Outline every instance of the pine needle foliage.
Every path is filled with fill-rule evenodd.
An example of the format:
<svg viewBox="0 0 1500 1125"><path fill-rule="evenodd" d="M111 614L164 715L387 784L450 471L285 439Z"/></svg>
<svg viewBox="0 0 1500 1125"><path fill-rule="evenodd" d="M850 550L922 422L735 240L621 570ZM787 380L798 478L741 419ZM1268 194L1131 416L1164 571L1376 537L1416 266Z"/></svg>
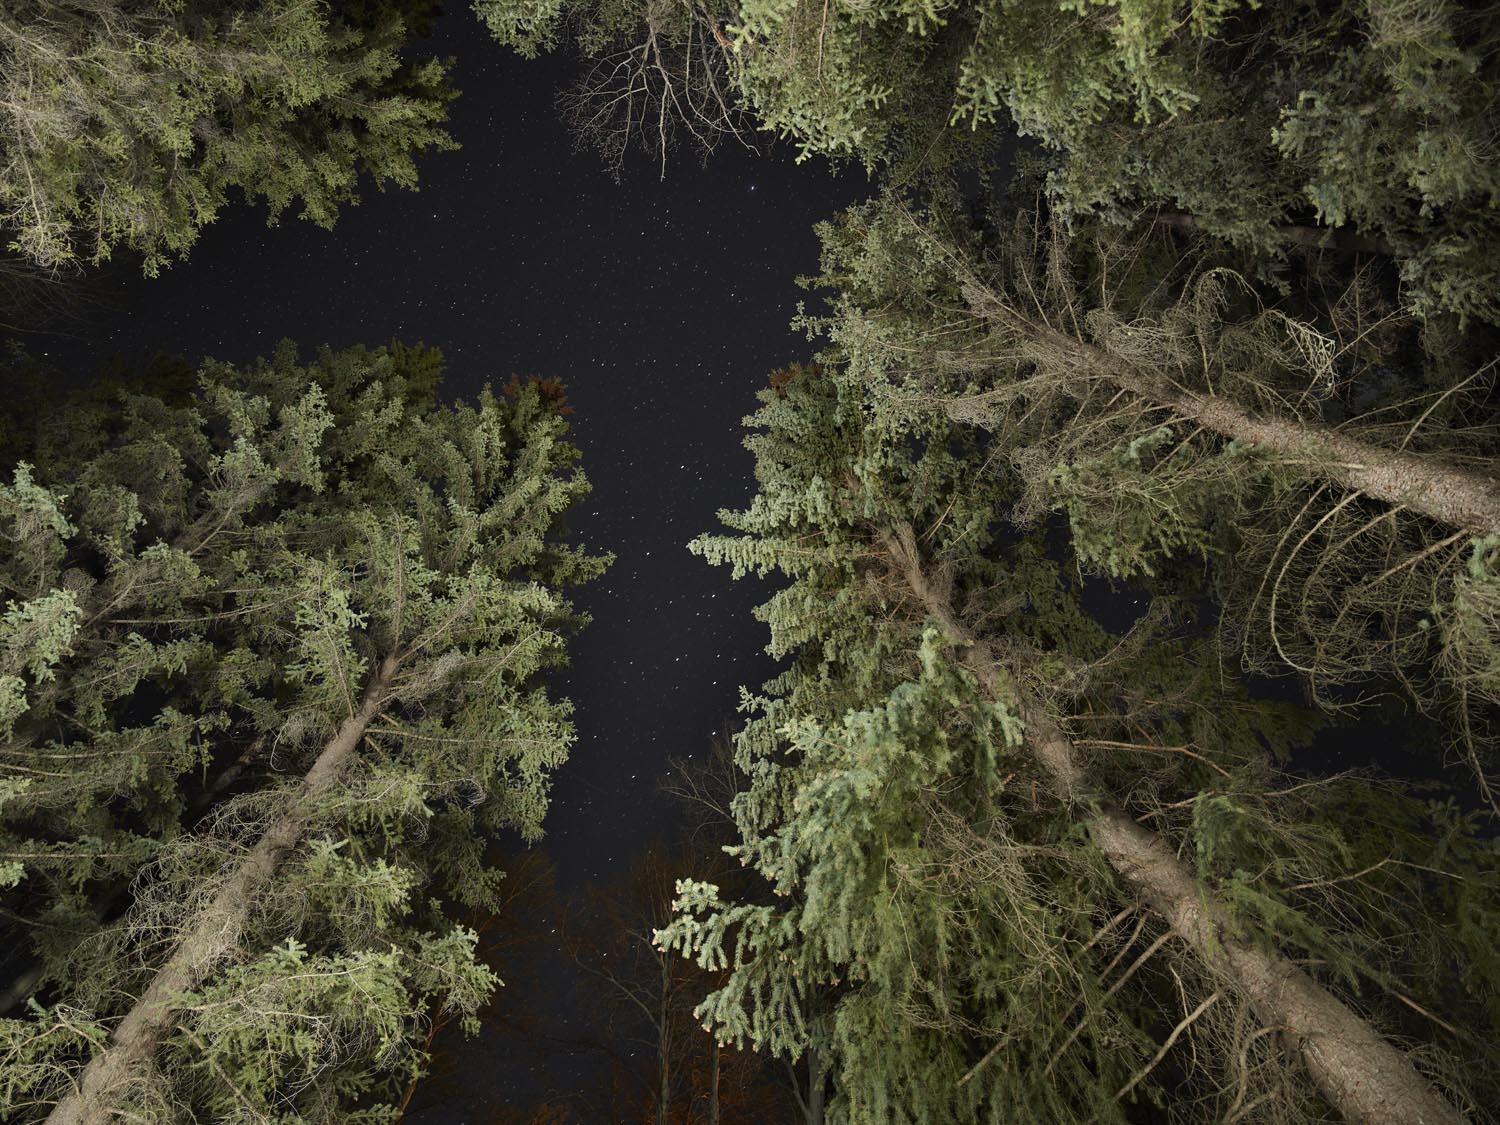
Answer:
<svg viewBox="0 0 1500 1125"><path fill-rule="evenodd" d="M851 5L745 0L736 31L746 93L765 126L795 139L805 153L852 154L872 167L910 163L911 150L943 152L929 106L942 105L936 128L956 132L1008 131L1035 141L1050 200L1068 217L1094 215L1122 224L1142 208L1168 208L1267 263L1284 260L1289 242L1339 244L1340 227L1362 232L1358 244L1396 257L1406 305L1422 318L1440 312L1494 322L1499 313L1494 256L1496 34L1500 25L1489 9L1433 0L1370 0L1292 5L1215 0L1172 4L1126 0L1087 4L1043 0L974 4L896 1Z"/></svg>
<svg viewBox="0 0 1500 1125"><path fill-rule="evenodd" d="M935 409L994 434L1000 450L992 469L1017 472L1023 487L1007 513L1022 526L1057 512L1066 516L1080 569L1211 596L1217 604L1224 659L1261 674L1300 674L1321 706L1339 710L1363 693L1392 690L1453 720L1454 745L1483 778L1500 686L1494 675L1496 557L1492 546L1500 499L1487 468L1500 453L1494 418L1496 378L1492 332L1447 333L1402 314L1378 276L1332 272L1312 258L1283 295L1255 283L1222 245L1162 228L1148 215L1127 233L1098 223L1068 233L1059 218L1039 201L1000 208L987 228L942 215L927 221L901 203L866 204L825 225L822 284L833 291L834 314L803 322L835 342L883 409L908 415Z"/></svg>
<svg viewBox="0 0 1500 1125"><path fill-rule="evenodd" d="M784 372L749 419L759 489L746 510L720 513L731 533L698 538L691 549L739 574L779 572L789 583L757 610L789 670L744 700L736 761L749 780L732 805L742 838L729 852L764 877L765 895L727 897L711 882L680 881L675 919L656 938L729 977L697 1010L715 1033L793 1057L815 1048L830 1060L829 1121L876 1122L1129 1120L1149 1104L1170 1120L1318 1120L1331 1110L1213 963L1191 955L1104 862L1085 827L1092 801L1115 802L1194 861L1201 893L1226 897L1242 934L1310 965L1324 985L1416 1050L1412 1057L1453 1099L1482 1117L1491 1101L1493 1047L1476 1028L1491 1026L1498 967L1481 934L1496 918L1497 857L1466 816L1354 776L1304 781L1281 772L1282 755L1311 730L1306 712L1252 699L1220 673L1185 604L1164 596L1124 636L1111 634L1082 609L1076 571L1038 526L1016 534L1001 517L1023 487L990 437L935 410L897 412L833 349L819 367ZM896 566L892 550L923 559L924 581L999 661L992 694L946 641ZM1092 788L1061 796L1032 741L1042 714L1068 732Z"/></svg>
<svg viewBox="0 0 1500 1125"><path fill-rule="evenodd" d="M987 0L977 3L948 0L746 0L697 4L676 0L477 0L476 6L499 40L530 54L577 26L579 46L610 79L575 123L585 138L605 119L617 136L637 126L664 140L682 126L711 140L726 104L745 109L760 128L796 145L800 155L856 160L891 183L932 185L995 169L1013 137L1028 140L1024 163L1043 174L1049 199L1065 216L1122 224L1147 207L1214 235L1253 257L1260 273L1284 266L1290 247L1320 245L1392 258L1399 273L1403 305L1420 318L1449 314L1460 322L1500 320L1495 109L1500 22L1491 7L1440 0L1329 0L1270 5L1255 0ZM717 76L709 114L691 94L694 66L679 62L684 42L708 48L697 73ZM610 116L629 108L624 127ZM650 95L665 80L669 96Z"/></svg>
<svg viewBox="0 0 1500 1125"><path fill-rule="evenodd" d="M358 177L414 188L416 152L455 147L441 127L453 96L444 62L400 58L409 33L402 16L421 22L417 6L386 3L336 4L283 0L229 6L196 0L15 0L0 11L0 234L21 258L49 272L103 262L118 250L137 254L148 276L186 254L202 228L236 195L266 202L271 222L295 205L303 218L331 227L339 207L355 202Z"/></svg>
<svg viewBox="0 0 1500 1125"><path fill-rule="evenodd" d="M599 575L607 561L559 538L561 514L588 490L560 416L534 384L502 399L485 389L474 404L438 405L433 394L441 357L427 348L323 351L306 364L289 343L246 369L207 362L184 403L122 389L84 396L45 417L0 494L1 661L0 840L4 903L31 978L26 1012L0 1022L0 1115L11 1121L41 1120L92 1056L119 1049L110 1033L272 828L296 817L297 832L233 922L227 949L201 962L189 987L171 997L172 1019L157 1049L109 1098L110 1112L147 1119L264 1122L391 1121L403 1086L421 1070L424 1026L435 1010L472 1018L497 984L456 911L497 907L498 872L484 858L496 833L540 836L550 778L572 741L568 702L549 698L537 675L565 663L564 637L585 621L564 599L565 587ZM309 789L301 778L358 713L363 735L333 785Z"/></svg>

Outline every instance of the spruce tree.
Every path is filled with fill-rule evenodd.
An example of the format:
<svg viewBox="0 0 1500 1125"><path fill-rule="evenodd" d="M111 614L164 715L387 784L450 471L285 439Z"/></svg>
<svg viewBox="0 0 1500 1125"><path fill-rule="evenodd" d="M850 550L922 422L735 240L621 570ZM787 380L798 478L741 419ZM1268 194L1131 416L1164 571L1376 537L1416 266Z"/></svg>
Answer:
<svg viewBox="0 0 1500 1125"><path fill-rule="evenodd" d="M1246 0L1167 4L1146 0L1082 4L1058 0L888 0L843 4L811 0L742 0L733 6L555 0L475 0L499 39L528 51L552 43L567 21L586 29L579 41L586 53L604 55L604 42L646 49L667 25L680 40L696 22L724 48L715 56L760 127L795 143L802 154L854 159L903 183L990 168L1007 134L1027 139L1026 163L1046 173L1049 194L1071 216L1097 215L1117 223L1148 207L1225 239L1271 268L1291 245L1320 244L1392 256L1400 269L1405 301L1417 314L1500 320L1493 120L1500 23L1490 6L1396 0L1330 0L1301 4L1262 4ZM690 124L689 107L666 98L656 109Z"/></svg>
<svg viewBox="0 0 1500 1125"><path fill-rule="evenodd" d="M746 511L721 513L733 534L700 538L692 548L742 574L779 572L788 583L757 611L789 669L743 702L751 717L737 739L739 765L751 780L733 805L742 840L731 852L764 876L767 895L726 896L713 883L681 881L677 916L657 939L730 974L698 1011L719 1033L794 1057L816 1044L832 1062L831 1120L865 1122L1123 1120L1131 1103L1149 1099L1175 1120L1260 1118L1453 1121L1490 1103L1498 976L1481 934L1500 914L1494 851L1454 809L1427 805L1395 786L1352 777L1299 779L1278 768L1288 747L1309 732L1307 716L1285 705L1255 701L1220 673L1187 599L1159 596L1124 634L1110 633L1086 612L1066 545L1036 526L1017 532L1002 517L1020 491L1000 444L937 411L893 412L831 353L829 365L780 373L751 420L759 490Z"/></svg>
<svg viewBox="0 0 1500 1125"><path fill-rule="evenodd" d="M1132 229L1080 224L1070 236L1040 200L1002 209L982 228L953 215L924 217L892 201L855 208L824 228L824 284L833 291L833 315L807 322L840 344L853 374L895 415L934 410L990 433L1024 486L1013 514L1021 523L1065 514L1079 565L1094 575L1212 596L1219 604L1220 649L1227 662L1269 674L1296 672L1329 710L1347 706L1350 690L1393 689L1447 719L1487 801L1496 800L1485 776L1500 695L1500 489L1492 471L1500 440L1494 425L1495 333L1411 320L1376 276L1329 269L1309 258L1286 295L1252 281L1223 246L1145 221Z"/></svg>
<svg viewBox="0 0 1500 1125"><path fill-rule="evenodd" d="M564 587L600 574L605 560L559 539L561 514L587 490L559 412L534 383L452 407L433 400L435 354L422 349L324 351L304 365L289 344L246 370L208 362L186 402L118 389L46 415L4 489L0 571L6 602L0 674L0 849L7 916L19 921L38 972L23 1015L0 1021L0 1110L7 1120L104 1121L125 1114L156 1120L386 1121L421 1061L422 1028L434 1008L472 1017L498 981L474 956L475 934L453 920L455 910L496 907L499 874L484 857L497 832L540 835L550 777L572 741L568 703L549 698L537 675L564 662L564 636L583 622L563 598Z"/></svg>
<svg viewBox="0 0 1500 1125"><path fill-rule="evenodd" d="M272 223L295 204L303 218L331 227L339 207L355 202L359 176L410 188L416 185L415 153L454 145L442 128L452 93L442 61L402 59L410 22L424 23L429 5L389 3L330 4L277 0L230 6L194 0L18 0L0 8L0 233L24 260L51 271L106 260L118 249L139 255L147 275L187 253L203 227L237 194L267 203Z"/></svg>

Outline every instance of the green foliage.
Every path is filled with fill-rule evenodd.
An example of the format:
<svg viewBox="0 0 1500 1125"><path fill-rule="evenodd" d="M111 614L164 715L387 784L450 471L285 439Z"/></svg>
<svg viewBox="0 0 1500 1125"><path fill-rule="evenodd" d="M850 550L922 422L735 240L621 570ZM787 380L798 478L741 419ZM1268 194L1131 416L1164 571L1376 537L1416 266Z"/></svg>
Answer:
<svg viewBox="0 0 1500 1125"><path fill-rule="evenodd" d="M434 400L440 357L426 349L324 351L305 364L289 343L245 370L208 362L191 397L177 404L121 387L74 397L66 409L45 412L29 442L35 463L17 466L0 497L0 596L8 601L0 638L7 738L0 745L0 868L6 914L24 920L46 1007L0 1023L0 1111L10 1120L33 1120L72 1080L99 1032L129 1008L190 919L287 805L289 789L358 706L373 668L394 659L399 677L339 784L303 813L306 829L252 907L233 954L188 995L135 1112L158 1118L187 1113L214 1120L390 1120L401 1087L421 1070L424 1023L444 1009L469 1019L497 983L450 909L496 908L499 874L484 861L486 843L504 831L539 837L551 776L572 741L568 702L550 699L536 676L565 662L564 636L585 621L564 600L563 587L598 576L607 560L559 540L557 520L587 489L559 412L535 386L446 407Z"/></svg>
<svg viewBox="0 0 1500 1125"><path fill-rule="evenodd" d="M693 950L702 966L733 969L726 985L708 997L698 1013L722 1034L797 1055L822 1036L835 1065L834 1121L1067 1120L1082 1106L1116 1118L1101 1087L1128 1078L1128 1050L1089 1050L1083 1066L1065 1066L1054 1085L1026 1073L1044 1061L1061 1017L1081 988L1092 1002L1100 991L1050 951L1087 940L1077 905L1087 898L1096 873L1062 848L1033 846L1009 835L1029 828L1022 791L1008 791L1007 779L1021 763L1006 711L977 701L972 684L938 657L936 634L928 633L922 652L925 669L867 710L848 710L840 720L796 719L777 741L790 761L777 772L782 792L774 811L755 807L767 796L765 759L756 761L757 780L735 807L744 827L755 822L761 832L738 847L793 905L782 908L722 903L712 885L679 884L679 918L660 935L663 942ZM959 1081L977 1059L975 1036L1002 1038L1006 1047L974 1083ZM1128 1015L1114 1011L1100 1020L1120 1039L1141 1041ZM972 722L954 721L954 708L967 711Z"/></svg>
<svg viewBox="0 0 1500 1125"><path fill-rule="evenodd" d="M410 188L416 184L415 152L454 145L441 126L452 96L444 62L400 58L407 36L400 4L327 5L275 0L230 9L196 0L123 3L107 0L64 6L25 0L0 13L0 115L6 122L0 189L0 218L11 250L48 269L104 261L118 248L138 254L150 276L190 249L199 231L237 194L266 202L272 222L295 204L303 217L330 227L340 206L354 202L360 175Z"/></svg>
<svg viewBox="0 0 1500 1125"><path fill-rule="evenodd" d="M1179 438L1173 426L1165 425L1121 443L1102 455L1068 461L1053 469L1045 485L1068 515L1074 549L1081 564L1117 579L1156 575L1161 560L1183 555L1207 555L1217 548L1216 522L1231 517L1236 492L1249 492L1258 472L1243 448L1232 444L1210 454Z"/></svg>
<svg viewBox="0 0 1500 1125"><path fill-rule="evenodd" d="M421 1008L423 996L443 995L451 1007L464 1013L471 1033L478 1030L472 1014L499 982L491 971L474 960L474 932L456 928L440 936L421 934L409 949L361 950L345 955L314 955L294 939L220 975L212 987L181 998L194 1026L173 1048L188 1079L201 1087L201 1113L216 1121L284 1119L284 1090L312 1086L325 1115L364 1098L357 1120L391 1120L396 1106L367 1104L381 1073L420 1075L421 1061L410 1044L412 1010Z"/></svg>
<svg viewBox="0 0 1500 1125"><path fill-rule="evenodd" d="M1331 228L1351 226L1396 258L1406 305L1417 315L1500 322L1493 111L1497 22L1492 10L1437 0L1338 0L1293 6L1222 0L1164 3L1159 0L1032 0L962 4L947 0L885 0L829 5L815 0L743 0L735 7L544 0L478 0L476 6L500 39L528 54L553 44L565 18L577 26L583 52L601 57L621 44L649 53L661 39L683 40L695 20L712 28L743 104L763 128L795 143L802 159L817 153L889 170L897 183L941 182L944 175L989 168L1007 132L1036 140L1030 161L1044 177L1048 196L1070 219L1093 215L1121 224L1143 209L1185 212L1201 227L1254 257L1266 273L1284 266L1288 243L1319 237L1309 221ZM666 98L663 112L692 117Z"/></svg>
<svg viewBox="0 0 1500 1125"><path fill-rule="evenodd" d="M524 58L535 58L543 50L549 50L556 45L558 31L564 11L564 0L474 0L473 9L499 43L517 50Z"/></svg>
<svg viewBox="0 0 1500 1125"><path fill-rule="evenodd" d="M892 118L888 103L898 97L905 111L924 91L924 79L950 55L952 22L964 26L973 19L960 5L919 0L893 0L857 6L822 6L775 0L754 0L740 5L735 29L747 98L766 128L796 142L802 159L814 153L858 157L873 167L872 155L888 147L903 123Z"/></svg>
<svg viewBox="0 0 1500 1125"><path fill-rule="evenodd" d="M728 975L697 1012L716 1033L792 1057L816 1050L831 1071L830 1121L864 1122L1125 1120L1135 1099L1154 1102L1170 1120L1216 1119L1254 1100L1274 1119L1309 1120L1323 1108L1222 979L1183 952L1113 877L1084 830L1092 801L1116 803L1197 862L1199 885L1225 901L1246 938L1318 963L1321 982L1427 1044L1449 1088L1483 1105L1492 1084L1492 1052L1460 1030L1492 1019L1493 957L1470 969L1500 892L1493 855L1473 821L1428 807L1396 787L1347 777L1325 784L1282 777L1278 763L1312 728L1301 709L1255 700L1223 676L1190 602L1165 591L1125 636L1113 636L1082 610L1070 544L1002 522L1022 484L1004 460L1006 438L949 418L941 402L904 392L902 361L868 367L837 348L777 374L749 420L759 490L745 510L720 513L731 533L698 538L691 549L741 574L778 572L788 583L756 611L789 669L744 701L736 760L748 783L732 804L741 839L729 852L762 877L762 893L732 893L704 880L679 881L675 917L656 940ZM899 335L922 306L896 278L875 269L844 280L863 300L884 293L868 320L841 337L866 350L877 330ZM1056 797L1022 714L1050 713L1065 729L1091 788L1071 801ZM925 583L997 661L988 688L946 638L953 628L914 596ZM1151 429L1134 451L1143 462L1169 438ZM1397 993L1449 1022L1419 1024ZM1451 835L1456 848L1437 862L1432 841Z"/></svg>
<svg viewBox="0 0 1500 1125"><path fill-rule="evenodd" d="M1450 674L1465 693L1500 706L1500 534L1470 540L1465 568L1455 577L1451 601L1446 606L1436 607L1444 641L1444 656Z"/></svg>
<svg viewBox="0 0 1500 1125"><path fill-rule="evenodd" d="M801 323L834 343L883 416L913 418L936 412L992 434L996 450L985 471L1017 473L1021 486L1008 511L1021 525L1039 525L1055 513L1067 516L1072 554L1080 569L1173 596L1214 598L1221 656L1262 674L1303 676L1317 703L1332 710L1352 704L1346 685L1397 690L1421 708L1450 716L1454 745L1481 774L1493 739L1496 621L1492 551L1426 512L1419 497L1401 505L1370 499L1342 474L1348 463L1378 465L1391 455L1418 455L1462 485L1484 487L1484 467L1500 452L1491 333L1416 326L1367 270L1348 275L1308 260L1279 295L1240 272L1233 253L1201 239L1184 241L1150 222L1122 232L1098 221L1076 222L1072 234L1047 207L998 207L984 224L936 207L925 215L894 199L854 207L820 229L830 313ZM1240 440L1263 422L1277 425L1275 441ZM1335 436L1360 448L1334 457L1328 445Z"/></svg>

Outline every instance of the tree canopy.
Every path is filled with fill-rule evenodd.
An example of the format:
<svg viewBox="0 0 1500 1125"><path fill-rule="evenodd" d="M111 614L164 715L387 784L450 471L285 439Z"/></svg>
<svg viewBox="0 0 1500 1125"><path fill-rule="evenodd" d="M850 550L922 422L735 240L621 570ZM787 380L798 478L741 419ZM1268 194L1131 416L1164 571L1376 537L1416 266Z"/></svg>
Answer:
<svg viewBox="0 0 1500 1125"><path fill-rule="evenodd" d="M148 275L188 252L202 227L236 196L265 201L272 222L295 205L302 217L329 227L341 206L356 202L359 177L415 188L417 152L455 147L442 127L453 93L443 61L402 58L409 26L430 19L429 4L387 3L332 4L271 0L233 7L196 0L19 0L0 9L0 227L9 249L46 270L103 261L119 250L138 254Z"/></svg>
<svg viewBox="0 0 1500 1125"><path fill-rule="evenodd" d="M935 410L990 433L1022 487L1012 513L1022 523L1065 514L1079 566L1096 575L1212 597L1218 606L1221 660L1268 674L1295 671L1321 705L1335 710L1351 703L1350 688L1368 694L1390 689L1446 717L1489 802L1495 798L1485 777L1500 689L1494 656L1500 495L1490 470L1496 456L1494 333L1413 320L1369 271L1348 273L1303 260L1295 294L1252 283L1223 245L1146 220L1130 230L1095 222L1067 231L1038 199L996 209L991 223L975 225L959 214L922 216L896 202L860 206L824 226L824 284L833 296L833 315L807 323L828 333L848 357L848 371L898 417Z"/></svg>
<svg viewBox="0 0 1500 1125"><path fill-rule="evenodd" d="M1371 779L1289 777L1278 764L1311 727L1297 708L1255 700L1220 675L1188 599L1161 594L1124 633L1112 633L1084 610L1076 574L1044 528L1009 528L1003 515L1019 493L1001 445L937 412L893 414L840 364L779 377L751 420L759 490L747 510L722 513L733 534L697 539L694 549L740 573L779 571L789 583L758 610L789 669L743 703L751 717L737 739L739 765L751 780L733 805L742 840L731 851L762 874L770 897L724 898L713 883L679 882L678 916L657 938L730 975L698 1010L721 1034L795 1056L815 1046L833 1058L832 1121L1123 1119L1130 1102L1148 1098L1182 1121L1259 1115L1301 1121L1335 1110L1352 1119L1449 1119L1491 1103L1481 1027L1495 1018L1496 968L1480 937L1500 918L1492 850L1466 815ZM1305 1070L1287 1068L1283 1053L1314 1034L1324 1058L1301 1050ZM1403 1059L1385 1035L1425 1045Z"/></svg>
<svg viewBox="0 0 1500 1125"><path fill-rule="evenodd" d="M1083 4L1052 0L978 4L892 0L847 5L806 0L745 0L734 6L510 0L477 0L476 6L501 41L529 52L554 44L565 21L580 28L584 53L602 54L606 43L650 44L665 24L681 30L696 20L717 40L740 102L762 128L794 143L801 154L851 158L907 181L938 165L947 175L991 163L1007 134L1026 138L1053 200L1067 215L1097 215L1118 223L1149 207L1179 215L1274 266L1297 241L1360 247L1394 257L1408 306L1421 317L1442 311L1493 322L1499 319L1494 111L1499 20L1484 6L1375 0L1266 5L1238 0L1183 4L1128 0ZM685 121L689 115L669 97L654 108Z"/></svg>
<svg viewBox="0 0 1500 1125"><path fill-rule="evenodd" d="M420 345L276 353L245 367L164 360L63 396L23 350L2 357L15 394L0 424L0 915L19 938L0 951L0 1116L9 1121L399 1121L447 1024L469 1030L522 944L502 915L528 910L525 951L566 952L593 983L596 1033L569 1042L614 1059L616 1112L668 1121L799 1110L805 1123L1500 1121L1500 787L1492 779L1500 720L1500 181L1495 158L1500 9L1445 0L982 0L472 0L492 36L524 57L564 47L584 57L561 113L617 174L632 145L665 167L674 145L773 142L873 172L879 194L818 226L822 264L794 324L822 349L771 374L747 423L756 494L688 548L711 563L777 582L757 612L780 673L739 700L744 725L704 772L678 770L694 824L555 926L550 863L536 851L497 860L499 839L540 840L552 781L572 745L571 705L547 685L586 618L567 599L610 562L570 539L565 513L586 494L562 379L515 377L465 404L441 401L442 354ZM155 275L237 196L328 225L369 177L414 188L418 152L448 148L449 63L411 53L437 14L432 0L262 0L232 8L199 0L19 0L0 8L0 291L44 306L67 269L128 253ZM1326 768L1320 737L1381 707L1405 723L1347 769ZM552 1089L534 1112L548 1119L589 1098ZM1408 738L1412 775L1382 773Z"/></svg>
<svg viewBox="0 0 1500 1125"><path fill-rule="evenodd" d="M436 1008L471 1016L498 981L474 956L474 937L449 911L496 905L498 872L485 861L487 842L504 830L539 837L551 778L572 740L568 703L550 698L536 675L565 661L564 637L582 623L563 590L599 574L607 560L559 538L561 514L587 490L561 417L532 382L466 406L435 403L436 355L423 349L325 351L304 365L290 344L245 370L209 362L182 403L119 389L45 416L0 494L4 505L0 784L0 847L7 915L24 920L35 964L28 1013L0 1022L0 1103L8 1120L87 1121L122 1112L219 1120L386 1120L407 1078L421 1068L421 1027Z"/></svg>

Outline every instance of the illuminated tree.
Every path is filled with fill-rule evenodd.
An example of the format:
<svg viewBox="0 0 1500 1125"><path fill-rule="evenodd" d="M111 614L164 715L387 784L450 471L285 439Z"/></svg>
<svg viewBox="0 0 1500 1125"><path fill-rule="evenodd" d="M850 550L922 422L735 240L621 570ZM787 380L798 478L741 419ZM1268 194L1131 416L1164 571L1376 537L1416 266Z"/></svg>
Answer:
<svg viewBox="0 0 1500 1125"><path fill-rule="evenodd" d="M1312 272L1284 300L1251 283L1219 246L1163 230L1148 217L1134 230L1092 224L1067 235L1043 206L1002 212L991 231L924 219L899 204L856 208L825 228L824 282L835 290L835 315L819 323L850 357L849 369L897 415L935 410L994 435L997 472L1015 473L1023 486L1011 516L1024 523L1054 512L1066 515L1079 564L1093 573L1183 591L1198 589L1220 601L1221 652L1264 674L1297 672L1326 708L1345 706L1343 687L1397 687L1422 707L1446 716L1491 805L1484 763L1500 693L1500 491L1492 473L1500 441L1493 421L1497 370L1491 330L1461 334L1432 320L1417 328L1369 273Z"/></svg>
<svg viewBox="0 0 1500 1125"><path fill-rule="evenodd" d="M360 175L410 188L416 184L415 153L454 145L441 126L452 98L443 62L401 60L407 34L404 18L423 23L425 4L367 3L334 5L276 0L232 7L195 0L18 0L0 11L0 224L12 251L48 270L104 261L121 248L140 255L147 275L187 253L201 229L237 194L266 201L272 222L295 204L303 218L331 227L339 207L354 202Z"/></svg>
<svg viewBox="0 0 1500 1125"><path fill-rule="evenodd" d="M741 839L732 852L766 879L770 903L691 878L678 884L678 914L657 940L729 975L698 1011L724 1033L791 1057L824 1043L834 1076L833 1120L1122 1120L1131 1100L1152 1099L1174 1119L1317 1119L1453 1121L1491 1102L1498 967L1480 935L1500 915L1495 860L1463 815L1358 777L1287 777L1276 764L1308 724L1288 706L1255 701L1221 675L1187 598L1159 597L1124 635L1111 634L1083 610L1067 548L1036 527L1018 534L1001 518L1020 491L999 442L938 412L895 411L831 353L818 377L803 370L764 393L752 423L759 489L747 510L721 514L732 534L699 538L693 549L741 573L778 571L787 584L757 611L789 668L744 704L751 717L737 738L738 762L751 784L733 803Z"/></svg>
<svg viewBox="0 0 1500 1125"><path fill-rule="evenodd" d="M859 4L803 0L742 0L731 8L667 2L604 4L591 0L478 0L477 6L502 42L532 50L552 42L567 19L584 28L583 51L602 57L604 40L646 53L663 21L702 42L721 39L728 81L760 127L793 141L802 153L851 158L907 182L927 171L958 172L993 161L1007 135L1028 138L1054 203L1071 216L1096 215L1121 223L1143 208L1158 208L1256 255L1264 271L1283 260L1289 244L1326 243L1394 255L1406 302L1418 314L1500 321L1495 106L1500 24L1491 8L1436 0L1330 0L1296 5L1227 0L1196 4L1119 0L1083 5L1055 0L874 0ZM665 97L652 104L651 120L692 120L682 106Z"/></svg>
<svg viewBox="0 0 1500 1125"><path fill-rule="evenodd" d="M215 1120L386 1121L421 1063L426 1020L450 1010L468 1023L497 980L474 956L475 935L449 913L500 906L499 872L484 861L487 842L503 831L539 836L551 777L572 739L567 702L550 700L535 675L564 661L563 636L581 623L561 590L600 573L604 560L557 540L553 523L587 488L561 418L528 386L509 401L483 391L475 405L437 406L429 351L324 352L304 366L289 345L244 371L210 362L186 404L119 390L49 414L0 493L0 577L7 602L0 638L0 857L7 917L20 919L42 973L28 1012L0 1022L0 1110L7 1120L102 1121L124 1112L158 1120L184 1113Z"/></svg>

